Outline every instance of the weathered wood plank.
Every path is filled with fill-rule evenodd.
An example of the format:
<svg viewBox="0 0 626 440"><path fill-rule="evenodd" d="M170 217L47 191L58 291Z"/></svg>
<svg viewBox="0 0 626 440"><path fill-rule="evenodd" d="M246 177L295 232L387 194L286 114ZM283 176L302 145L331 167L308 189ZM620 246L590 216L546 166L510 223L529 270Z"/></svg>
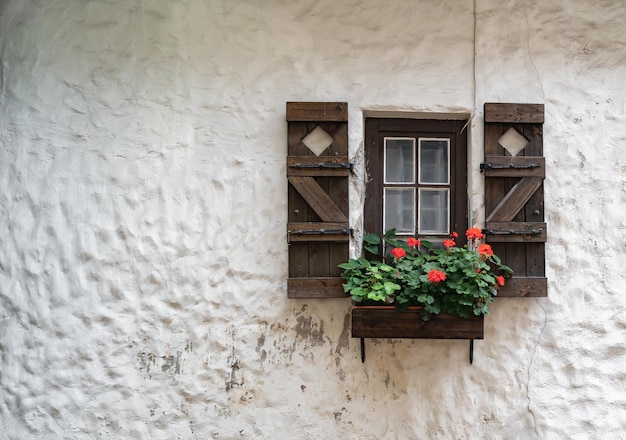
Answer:
<svg viewBox="0 0 626 440"><path fill-rule="evenodd" d="M304 122L294 122L288 124L288 155L300 157L314 156L310 149L301 141L310 131L315 125ZM295 243L289 246L289 277L304 277L309 276L309 242L303 242L301 243ZM288 222L305 222L311 220L312 211L307 203L294 187L289 186L288 191Z"/></svg>
<svg viewBox="0 0 626 440"><path fill-rule="evenodd" d="M306 278L288 278L288 298L350 298L344 291L342 285L344 280L339 277L310 277Z"/></svg>
<svg viewBox="0 0 626 440"><path fill-rule="evenodd" d="M308 242L303 242L299 243L294 243L289 245L289 277L304 277L308 276L308 269L309 265L308 258L308 249L309 245Z"/></svg>
<svg viewBox="0 0 626 440"><path fill-rule="evenodd" d="M288 124L288 156L310 156L315 154L301 141L309 132L309 128L308 123L302 122Z"/></svg>
<svg viewBox="0 0 626 440"><path fill-rule="evenodd" d="M504 103L484 103L484 119L486 123L544 123L544 104L526 104Z"/></svg>
<svg viewBox="0 0 626 440"><path fill-rule="evenodd" d="M322 221L333 222L348 222L348 219L328 195L312 177L294 177L288 177L289 181L321 219Z"/></svg>
<svg viewBox="0 0 626 440"><path fill-rule="evenodd" d="M326 242L319 242L315 243L310 243L309 250L309 277L326 277L330 275L329 248L329 244Z"/></svg>
<svg viewBox="0 0 626 440"><path fill-rule="evenodd" d="M333 142L327 150L327 156L348 156L348 125L345 123L321 123L320 126L328 132L333 137Z"/></svg>
<svg viewBox="0 0 626 440"><path fill-rule="evenodd" d="M547 278L543 277L519 277L515 276L512 278L506 280L506 284L499 290L496 298L501 297L543 297L547 296Z"/></svg>
<svg viewBox="0 0 626 440"><path fill-rule="evenodd" d="M536 156L543 157L543 128L541 124L524 124L521 133L529 140L529 144L524 150L526 156Z"/></svg>
<svg viewBox="0 0 626 440"><path fill-rule="evenodd" d="M484 316L465 318L446 314L432 315L430 321L422 321L421 316L421 310L414 308L403 311L396 310L392 307L362 306L354 305L352 309L352 337L361 338L415 338L438 339L483 339L484 333Z"/></svg>
<svg viewBox="0 0 626 440"><path fill-rule="evenodd" d="M545 246L541 243L527 243L525 247L526 247L526 270L525 274L529 277L541 277L545 276Z"/></svg>
<svg viewBox="0 0 626 440"><path fill-rule="evenodd" d="M503 198L506 193L504 189L504 178L499 178L490 177L485 179L485 210L488 214L493 211L497 205L498 202ZM485 126L485 136L484 140L485 144L485 157L496 157L504 155L504 149L497 143L497 139L503 134L503 127L499 124L495 125L492 124Z"/></svg>
<svg viewBox="0 0 626 440"><path fill-rule="evenodd" d="M308 258L308 243L300 243L289 246L289 277L303 277L308 276L308 269L309 265ZM288 191L288 222L306 222L308 219L309 206L295 188L289 186ZM293 131L296 137L301 133L306 130L306 125L297 130ZM296 149L299 147L293 147Z"/></svg>
<svg viewBox="0 0 626 440"><path fill-rule="evenodd" d="M340 243L334 242L336 243L329 243L329 275L340 277L343 270L338 267L339 263L344 263L349 255L349 243L347 242Z"/></svg>
<svg viewBox="0 0 626 440"><path fill-rule="evenodd" d="M348 102L287 102L286 107L286 119L288 122L301 121L348 121Z"/></svg>
<svg viewBox="0 0 626 440"><path fill-rule="evenodd" d="M288 243L295 243L300 242L313 243L324 242L328 243L349 242L350 240L350 235L341 233L331 234L328 233L324 234L303 234L293 233L290 231L288 231ZM340 262L344 262L347 258L343 254ZM326 223L321 223L319 224L323 225Z"/></svg>
<svg viewBox="0 0 626 440"><path fill-rule="evenodd" d="M530 199L537 189L541 186L543 179L538 177L524 177L508 192L487 218L487 221L512 221L519 212L523 209L526 202Z"/></svg>
<svg viewBox="0 0 626 440"><path fill-rule="evenodd" d="M330 276L329 253L329 242L309 242L309 247L308 260L309 264L308 273L308 277L326 277ZM330 201L338 208L336 202L329 193L329 184L331 180L345 180L345 178L332 178L321 176L314 179L317 183L324 194L328 196ZM324 220L317 212L315 208L308 203L309 207L308 222L323 222ZM310 177L305 178L310 180Z"/></svg>

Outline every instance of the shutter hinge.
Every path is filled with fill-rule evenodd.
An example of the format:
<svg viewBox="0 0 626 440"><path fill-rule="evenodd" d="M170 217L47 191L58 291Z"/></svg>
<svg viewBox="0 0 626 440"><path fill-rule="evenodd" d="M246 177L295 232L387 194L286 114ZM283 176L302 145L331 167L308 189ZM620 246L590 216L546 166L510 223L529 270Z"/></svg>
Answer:
<svg viewBox="0 0 626 440"><path fill-rule="evenodd" d="M519 164L514 164L486 163L480 163L480 171L482 172L486 170L503 169L532 169L541 167L541 164L537 163Z"/></svg>
<svg viewBox="0 0 626 440"><path fill-rule="evenodd" d="M353 228L339 228L337 229L326 229L304 230L300 230L290 231L290 234L299 235L323 235L340 234L344 234L348 235L348 234L352 237L354 232Z"/></svg>
<svg viewBox="0 0 626 440"><path fill-rule="evenodd" d="M311 168L334 169L348 169L353 173L353 163L347 162L340 162L336 163L294 163L289 166L296 169Z"/></svg>
<svg viewBox="0 0 626 440"><path fill-rule="evenodd" d="M532 229L522 229L518 230L512 229L483 229L482 232L487 235L535 235L543 233L543 228L534 228Z"/></svg>

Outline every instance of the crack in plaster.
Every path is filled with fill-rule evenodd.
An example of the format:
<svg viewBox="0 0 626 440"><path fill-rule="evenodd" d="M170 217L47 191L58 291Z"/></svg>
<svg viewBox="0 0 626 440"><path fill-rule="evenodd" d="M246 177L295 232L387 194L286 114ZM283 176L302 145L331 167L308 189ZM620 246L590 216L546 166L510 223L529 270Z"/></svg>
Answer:
<svg viewBox="0 0 626 440"><path fill-rule="evenodd" d="M525 19L527 31L526 42L530 62L535 72L537 80L539 84L541 91L542 95L542 99L545 103L545 93L542 81L535 63L532 49L531 48L531 30L527 12L525 6L522 7Z"/></svg>
<svg viewBox="0 0 626 440"><path fill-rule="evenodd" d="M535 297L535 302L540 306L544 313L544 322L540 332L536 343L533 349L527 371L526 393L526 397L528 401L527 409L531 416L533 421L533 426L537 440L540 436L538 430L536 418L535 413L531 408L532 402L530 395L531 370L535 354L540 343L545 329L547 325L547 312L543 305Z"/></svg>

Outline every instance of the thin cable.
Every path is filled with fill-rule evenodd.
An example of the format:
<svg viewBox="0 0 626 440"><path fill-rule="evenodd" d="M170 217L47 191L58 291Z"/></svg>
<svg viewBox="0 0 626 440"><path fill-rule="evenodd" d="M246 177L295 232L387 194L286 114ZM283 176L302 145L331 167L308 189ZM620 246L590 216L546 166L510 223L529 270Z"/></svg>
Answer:
<svg viewBox="0 0 626 440"><path fill-rule="evenodd" d="M476 43L477 39L477 13L476 0L474 0L473 3L473 65L473 106L472 117L475 113L477 104L477 77L476 73L477 65L476 58L477 60L477 47Z"/></svg>
<svg viewBox="0 0 626 440"><path fill-rule="evenodd" d="M476 73L477 65L476 61L477 57L476 38L477 40L477 23L476 4L476 0L473 0L473 62L472 73L473 77L472 100L473 107L469 118L466 124L461 128L461 133L465 132L464 131L472 121L475 116L477 108L477 77Z"/></svg>

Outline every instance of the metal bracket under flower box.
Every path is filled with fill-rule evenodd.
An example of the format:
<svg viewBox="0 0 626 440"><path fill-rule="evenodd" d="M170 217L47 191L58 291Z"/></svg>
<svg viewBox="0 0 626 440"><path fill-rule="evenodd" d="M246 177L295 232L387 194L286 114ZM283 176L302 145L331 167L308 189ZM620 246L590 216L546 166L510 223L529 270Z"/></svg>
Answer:
<svg viewBox="0 0 626 440"><path fill-rule="evenodd" d="M422 309L418 307L411 307L403 311L396 310L394 306L368 306L352 305L352 337L361 338L361 361L365 362L365 338L391 338L454 339L469 339L469 362L473 364L473 346L474 339L484 339L484 316L474 316L467 318L462 318L454 315L446 314L432 315L429 321L422 320Z"/></svg>

